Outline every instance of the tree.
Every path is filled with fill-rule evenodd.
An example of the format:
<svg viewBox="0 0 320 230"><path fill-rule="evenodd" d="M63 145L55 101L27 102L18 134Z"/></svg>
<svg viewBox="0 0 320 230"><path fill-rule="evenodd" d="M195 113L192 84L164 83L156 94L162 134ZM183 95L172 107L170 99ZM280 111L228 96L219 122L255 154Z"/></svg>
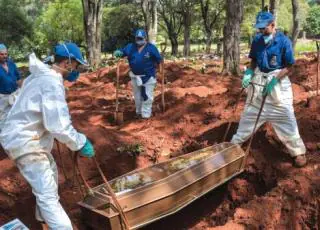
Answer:
<svg viewBox="0 0 320 230"><path fill-rule="evenodd" d="M275 19L276 23L277 21L277 16L279 4L279 0L270 0L269 3L269 11L274 15Z"/></svg>
<svg viewBox="0 0 320 230"><path fill-rule="evenodd" d="M298 0L292 0L292 5L293 23L292 38L292 42L293 48L295 47L300 31L299 11L299 4Z"/></svg>
<svg viewBox="0 0 320 230"><path fill-rule="evenodd" d="M201 13L203 21L204 28L206 36L206 53L210 53L212 41L213 39L213 31L216 24L221 18L222 14L225 4L224 5L224 0L199 0L200 3Z"/></svg>
<svg viewBox="0 0 320 230"><path fill-rule="evenodd" d="M190 37L191 31L192 17L193 9L196 2L195 0L179 0L177 11L182 16L182 20L184 29L184 44L183 55L185 56L189 56L190 54L190 44L191 46Z"/></svg>
<svg viewBox="0 0 320 230"><path fill-rule="evenodd" d="M32 26L31 22L28 18L24 11L14 2L10 0L0 0L0 42L4 42L8 45L21 42L25 37L30 37L32 32Z"/></svg>
<svg viewBox="0 0 320 230"><path fill-rule="evenodd" d="M103 19L103 33L102 37L103 45L103 50L106 52L113 52L117 48L123 47L125 45L130 42L134 42L134 33L137 28L143 27L143 17L142 13L140 9L140 5L136 4L123 4L113 7L108 7L104 8Z"/></svg>
<svg viewBox="0 0 320 230"><path fill-rule="evenodd" d="M240 71L239 67L240 59L240 26L243 19L243 14L244 4L243 0L226 0L226 16L227 20L226 20L223 32L224 37L223 46L223 73L226 74L230 73L239 75Z"/></svg>
<svg viewBox="0 0 320 230"><path fill-rule="evenodd" d="M181 32L182 24L182 17L176 10L178 6L178 0L159 0L159 5L158 12L164 23L159 25L165 30L168 35L169 39L171 43L172 50L171 51L171 55L176 56L178 55L178 37Z"/></svg>
<svg viewBox="0 0 320 230"><path fill-rule="evenodd" d="M157 31L158 20L157 13L157 0L142 0L141 3L141 7L143 14L144 17L146 30L147 30L148 38L150 42L155 44L156 43Z"/></svg>
<svg viewBox="0 0 320 230"><path fill-rule="evenodd" d="M84 17L84 23L85 33L87 44L87 54L89 62L91 66L96 67L100 64L101 58L101 35L103 4L103 0L82 0L83 9Z"/></svg>
<svg viewBox="0 0 320 230"><path fill-rule="evenodd" d="M45 11L37 18L34 29L34 39L36 44L42 46L42 48L49 48L56 43L68 40L72 41L80 45L84 42L84 36L82 7L81 3L77 0L60 0L53 3L50 3Z"/></svg>
<svg viewBox="0 0 320 230"><path fill-rule="evenodd" d="M320 6L313 6L310 10L309 12L306 21L309 22L305 24L305 28L308 33L314 36L317 35L319 36L320 34Z"/></svg>

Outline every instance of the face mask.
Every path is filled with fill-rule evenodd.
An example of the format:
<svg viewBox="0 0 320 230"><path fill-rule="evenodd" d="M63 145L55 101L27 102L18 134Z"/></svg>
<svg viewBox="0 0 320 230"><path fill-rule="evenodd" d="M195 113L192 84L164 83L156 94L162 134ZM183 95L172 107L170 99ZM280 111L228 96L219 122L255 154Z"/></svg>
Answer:
<svg viewBox="0 0 320 230"><path fill-rule="evenodd" d="M79 78L80 72L75 70L70 69L68 74L66 78L66 80L70 82L74 82ZM70 67L72 66L72 62L71 60L69 51L65 45L64 46L64 47L69 55L69 63Z"/></svg>
<svg viewBox="0 0 320 230"><path fill-rule="evenodd" d="M144 40L137 40L136 43L137 45L141 47L141 46L145 45L146 41Z"/></svg>
<svg viewBox="0 0 320 230"><path fill-rule="evenodd" d="M79 71L71 70L73 71L69 72L67 77L66 78L67 81L72 82L76 81L78 78L80 74L80 73Z"/></svg>
<svg viewBox="0 0 320 230"><path fill-rule="evenodd" d="M263 37L265 44L268 44L273 38L273 34L269 34L271 35L267 35L263 36Z"/></svg>

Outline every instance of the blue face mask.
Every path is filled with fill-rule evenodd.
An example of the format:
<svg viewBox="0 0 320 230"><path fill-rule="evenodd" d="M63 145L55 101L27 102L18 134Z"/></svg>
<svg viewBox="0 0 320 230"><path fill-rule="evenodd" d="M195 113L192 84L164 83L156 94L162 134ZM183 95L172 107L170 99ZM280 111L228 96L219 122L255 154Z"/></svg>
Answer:
<svg viewBox="0 0 320 230"><path fill-rule="evenodd" d="M272 33L269 35L264 35L263 37L265 44L268 44L273 38L273 34Z"/></svg>
<svg viewBox="0 0 320 230"><path fill-rule="evenodd" d="M78 78L80 74L80 73L79 71L71 70L73 71L69 72L68 76L66 78L67 81L72 82L76 81Z"/></svg>
<svg viewBox="0 0 320 230"><path fill-rule="evenodd" d="M139 46L142 46L146 44L146 41L144 40L136 40L136 44Z"/></svg>

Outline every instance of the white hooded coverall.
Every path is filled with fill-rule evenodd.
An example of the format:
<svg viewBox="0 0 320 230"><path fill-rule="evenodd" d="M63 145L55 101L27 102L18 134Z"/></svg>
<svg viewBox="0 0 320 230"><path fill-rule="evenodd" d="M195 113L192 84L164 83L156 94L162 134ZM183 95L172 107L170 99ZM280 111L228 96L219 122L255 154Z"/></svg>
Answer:
<svg viewBox="0 0 320 230"><path fill-rule="evenodd" d="M0 132L4 124L4 122L11 108L19 94L20 90L19 87L17 90L10 94L0 94Z"/></svg>
<svg viewBox="0 0 320 230"><path fill-rule="evenodd" d="M295 157L299 155L305 154L306 150L304 143L300 136L294 112L293 103L293 95L291 83L288 77L285 77L276 85L271 94L267 96L261 116L257 125L257 129L266 122L270 122L272 125L278 137L287 148L291 156ZM255 85L254 86L254 91L252 85L248 85L248 94L246 104L240 120L237 132L233 137L231 141L233 143L240 144L246 141L252 134L253 130L262 101L262 95L263 87L260 85L264 85L271 80L273 76L278 75L276 74L282 70L276 70L268 73L264 73L259 70L259 68L256 68L255 73L251 81L259 85Z"/></svg>
<svg viewBox="0 0 320 230"><path fill-rule="evenodd" d="M45 221L51 230L68 230L73 228L70 220L59 202L58 187L58 174L55 162L51 154L54 138L63 143L73 151L79 150L85 145L86 137L82 134L77 132L72 126L66 101L62 75L51 69L46 65L37 59L32 53L29 57L29 66L31 74L24 82L19 96L9 113L0 136L0 140L2 145L11 159L15 161L21 173L31 186L36 199L36 218L40 221Z"/></svg>
<svg viewBox="0 0 320 230"><path fill-rule="evenodd" d="M131 80L133 91L135 103L136 110L136 114L140 114L144 118L150 118L152 114L152 105L154 98L154 91L157 81L154 77L151 77L143 84L142 80L140 75L135 75L131 70L129 73ZM145 101L142 95L142 87L144 87L147 98Z"/></svg>

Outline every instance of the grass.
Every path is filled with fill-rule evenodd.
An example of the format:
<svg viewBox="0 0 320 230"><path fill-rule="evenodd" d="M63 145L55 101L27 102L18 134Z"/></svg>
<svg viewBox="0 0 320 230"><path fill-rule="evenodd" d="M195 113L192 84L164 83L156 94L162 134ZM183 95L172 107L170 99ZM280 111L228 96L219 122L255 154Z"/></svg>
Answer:
<svg viewBox="0 0 320 230"><path fill-rule="evenodd" d="M18 68L24 67L28 67L28 62L17 62L16 64Z"/></svg>
<svg viewBox="0 0 320 230"><path fill-rule="evenodd" d="M305 40L299 39L296 45L295 52L298 54L304 52L315 52L317 51L316 46L316 42L311 40Z"/></svg>

